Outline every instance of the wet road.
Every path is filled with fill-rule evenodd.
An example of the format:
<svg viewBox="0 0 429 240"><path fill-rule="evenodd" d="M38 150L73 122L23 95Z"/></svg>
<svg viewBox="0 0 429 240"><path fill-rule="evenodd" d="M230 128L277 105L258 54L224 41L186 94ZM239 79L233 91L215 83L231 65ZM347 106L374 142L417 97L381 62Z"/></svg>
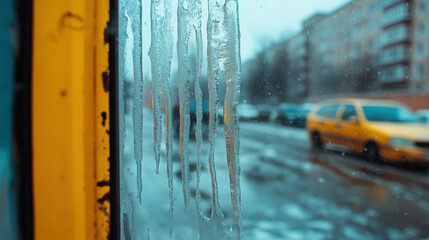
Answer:
<svg viewBox="0 0 429 240"><path fill-rule="evenodd" d="M246 219L245 226L249 239L281 239L429 239L429 185L428 176L424 171L408 170L389 165L369 163L359 157L337 151L315 151L311 149L305 130L253 123L241 123L243 183L249 191L243 191L243 211Z"/></svg>
<svg viewBox="0 0 429 240"><path fill-rule="evenodd" d="M359 157L334 151L322 152L312 150L305 130L262 123L253 123L243 122L241 126L241 149L240 154L244 239L301 239L306 240L335 239L429 239L429 177L424 171L406 170L394 166L368 163ZM130 218L124 227L129 235L133 235L139 239L146 239L149 231L150 239L168 239L169 205L165 158L165 147L162 148L161 157L160 174L155 174L155 162L153 158L153 132L150 112L146 111L144 120L143 157L143 204L136 202L136 173L132 153L132 133L128 127L123 164L124 176L122 184L123 209ZM185 213L184 208L181 181L179 143L174 142L174 191L175 201L173 223L174 230L173 239L198 239L195 203L192 198L190 209ZM220 203L224 213L227 229L234 228L234 220L230 200L229 185L224 136L220 125L215 150L217 175L218 179ZM211 185L207 162L209 143L205 141L202 148L203 171L201 177L202 207L204 214L208 215L211 208ZM190 141L191 179L191 192L195 193L195 142ZM128 118L128 126L133 122Z"/></svg>

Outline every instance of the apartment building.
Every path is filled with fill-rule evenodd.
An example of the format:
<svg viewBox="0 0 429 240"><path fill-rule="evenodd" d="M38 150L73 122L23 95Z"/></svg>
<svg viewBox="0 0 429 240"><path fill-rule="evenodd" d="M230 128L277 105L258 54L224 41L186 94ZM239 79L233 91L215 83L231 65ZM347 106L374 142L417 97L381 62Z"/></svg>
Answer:
<svg viewBox="0 0 429 240"><path fill-rule="evenodd" d="M320 14L313 17L304 22L303 30L307 35L307 41L306 46L308 50L307 62L308 90L310 97L317 97L339 93L366 92L376 87L380 78L381 65L380 58L380 53L383 43L383 29L382 18L383 6L380 1L368 0L361 0L352 2L332 13L324 15Z"/></svg>
<svg viewBox="0 0 429 240"><path fill-rule="evenodd" d="M429 89L429 68L429 47L429 1L425 0L417 0L414 4L414 8L413 12L414 20L412 24L411 38L411 42L414 50L410 59L411 72L410 74L414 83L416 88L420 88Z"/></svg>
<svg viewBox="0 0 429 240"><path fill-rule="evenodd" d="M288 98L295 101L312 100L335 96L367 96L383 94L429 92L429 37L429 0L356 0L350 2L330 14L316 14L303 22L302 31L283 42L289 59L291 63L288 67L289 77L284 80L289 82L288 86L294 89ZM270 53L274 48L270 48L265 52Z"/></svg>

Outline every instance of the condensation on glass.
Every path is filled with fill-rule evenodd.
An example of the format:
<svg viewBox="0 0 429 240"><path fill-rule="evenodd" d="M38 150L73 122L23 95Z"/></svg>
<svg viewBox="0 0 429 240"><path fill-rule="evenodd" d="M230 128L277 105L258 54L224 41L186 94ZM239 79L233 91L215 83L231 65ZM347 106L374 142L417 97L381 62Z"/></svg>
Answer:
<svg viewBox="0 0 429 240"><path fill-rule="evenodd" d="M237 0L151 0L119 0L119 82L120 124L121 234L123 239L242 239L242 229L239 150L239 125L237 108L239 99L241 75L238 5ZM218 132L219 118L224 126L224 137L220 138ZM222 140L225 145L222 153L214 144ZM225 95L220 98L219 91Z"/></svg>

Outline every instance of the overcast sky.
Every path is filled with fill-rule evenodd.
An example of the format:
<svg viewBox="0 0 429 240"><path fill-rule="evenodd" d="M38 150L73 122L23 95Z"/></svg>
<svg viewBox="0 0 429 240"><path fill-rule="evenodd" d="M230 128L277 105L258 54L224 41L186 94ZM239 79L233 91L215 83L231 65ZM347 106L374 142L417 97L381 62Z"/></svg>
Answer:
<svg viewBox="0 0 429 240"><path fill-rule="evenodd" d="M318 12L324 12L329 13L351 0L239 0L241 40L241 55L243 63L250 59L263 49L274 43L294 34L300 30L302 21L314 14ZM145 80L150 79L150 61L148 54L150 43L150 0L143 0L143 51L144 55L143 63ZM207 0L202 0L203 6L203 45L205 50L207 45L206 38L207 8ZM172 65L172 74L177 68L177 55L176 46L174 46L174 55ZM131 42L127 43L127 61L132 67L131 52ZM175 42L177 38L177 10L173 10L173 23L175 27ZM206 60L204 57L203 68L203 75L206 68ZM177 9L177 1L173 1L173 9ZM129 26L129 30L130 42L133 37ZM132 79L132 68L127 72Z"/></svg>
<svg viewBox="0 0 429 240"><path fill-rule="evenodd" d="M240 0L239 3L241 35L242 58L243 62L247 60L263 48L268 46L272 43L300 31L302 21L317 12L331 12L351 0Z"/></svg>

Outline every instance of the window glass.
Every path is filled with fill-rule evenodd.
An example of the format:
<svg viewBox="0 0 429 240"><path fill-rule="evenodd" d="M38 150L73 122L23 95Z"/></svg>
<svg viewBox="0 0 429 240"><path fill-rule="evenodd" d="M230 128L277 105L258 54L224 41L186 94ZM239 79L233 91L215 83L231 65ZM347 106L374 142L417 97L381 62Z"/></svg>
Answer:
<svg viewBox="0 0 429 240"><path fill-rule="evenodd" d="M348 119L352 116L357 116L357 113L355 107L352 105L346 105L342 116L342 120L350 120Z"/></svg>
<svg viewBox="0 0 429 240"><path fill-rule="evenodd" d="M142 0L142 39L132 24L140 18L134 12L136 0L120 0L120 62L122 112L119 117L123 139L121 143L121 198L123 239L169 239L171 230L171 239L369 239L426 239L429 235L429 186L427 170L416 166L428 162L429 124L416 122L429 108L429 54L421 45L429 47L429 38L418 34L419 23L427 23L428 11L420 14L421 0L351 0L260 1L202 0L200 14L197 0ZM361 114L361 124L342 124L327 120L341 117L342 121ZM240 2L238 14L234 2ZM404 162L414 170L399 165ZM143 64L139 63L140 52Z"/></svg>
<svg viewBox="0 0 429 240"><path fill-rule="evenodd" d="M338 104L335 104L331 105L323 106L317 113L317 115L329 118L335 118L339 109L340 105Z"/></svg>
<svg viewBox="0 0 429 240"><path fill-rule="evenodd" d="M191 0L159 1L119 0L119 130L121 199L121 239L226 239L243 237L240 178L238 112L250 122L262 116L258 107L252 104L239 104L241 76L238 1L199 1ZM262 61L266 64L277 61L283 62L282 56L275 54L264 54ZM269 90L263 88L258 91L262 94L268 94ZM263 118L270 118L266 113Z"/></svg>
<svg viewBox="0 0 429 240"><path fill-rule="evenodd" d="M384 68L381 73L380 81L385 82L395 82L404 80L405 77L406 79L406 66L400 65L395 65L397 66L392 66Z"/></svg>
<svg viewBox="0 0 429 240"><path fill-rule="evenodd" d="M426 10L426 2L424 0L420 1L420 2L418 6L418 13L421 15L425 14Z"/></svg>
<svg viewBox="0 0 429 240"><path fill-rule="evenodd" d="M387 25L400 21L408 17L409 13L408 4L404 3L402 3L390 8L384 12L384 24Z"/></svg>
<svg viewBox="0 0 429 240"><path fill-rule="evenodd" d="M424 67L421 65L417 65L419 66L416 66L414 73L415 78L419 79L423 78L421 77L424 76Z"/></svg>
<svg viewBox="0 0 429 240"><path fill-rule="evenodd" d="M417 122L416 117L407 109L403 107L380 106L363 106L362 108L365 116L368 121L387 122Z"/></svg>
<svg viewBox="0 0 429 240"><path fill-rule="evenodd" d="M408 27L405 25L399 25L392 27L387 30L384 31L382 36L383 38L383 44L387 45L393 43L401 41L407 38L408 34Z"/></svg>
<svg viewBox="0 0 429 240"><path fill-rule="evenodd" d="M398 45L391 47L382 50L382 63L385 64L401 61L406 59L408 56L409 51L406 46L402 45Z"/></svg>
<svg viewBox="0 0 429 240"><path fill-rule="evenodd" d="M329 108L329 104L328 106L323 106L317 111L317 115L320 116L326 116L327 113Z"/></svg>
<svg viewBox="0 0 429 240"><path fill-rule="evenodd" d="M340 107L340 105L338 104L333 105L329 106L325 114L326 117L331 118L335 118L337 114Z"/></svg>
<svg viewBox="0 0 429 240"><path fill-rule="evenodd" d="M418 58L422 58L425 54L425 46L423 42L418 42L420 43L417 43L416 51L416 55Z"/></svg>
<svg viewBox="0 0 429 240"><path fill-rule="evenodd" d="M420 36L424 35L425 31L425 23L423 22L421 22L418 24L417 31L418 36Z"/></svg>

